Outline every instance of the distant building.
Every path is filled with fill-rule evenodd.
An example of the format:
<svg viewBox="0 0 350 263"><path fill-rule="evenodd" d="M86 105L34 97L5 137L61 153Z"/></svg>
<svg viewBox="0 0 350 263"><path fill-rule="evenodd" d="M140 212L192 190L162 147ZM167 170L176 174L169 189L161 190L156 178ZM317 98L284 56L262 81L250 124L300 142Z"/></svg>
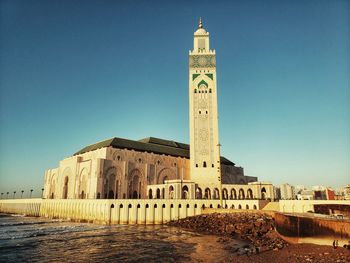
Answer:
<svg viewBox="0 0 350 263"><path fill-rule="evenodd" d="M305 190L303 191L299 194L297 194L297 200L314 200L314 191L312 190Z"/></svg>
<svg viewBox="0 0 350 263"><path fill-rule="evenodd" d="M344 192L344 188L337 188L335 191L335 200L345 200Z"/></svg>
<svg viewBox="0 0 350 263"><path fill-rule="evenodd" d="M328 188L327 187L320 185L314 185L316 186L312 186L311 189L315 191L324 191Z"/></svg>
<svg viewBox="0 0 350 263"><path fill-rule="evenodd" d="M280 187L276 186L273 186L274 192L275 200L280 200L281 198L281 192Z"/></svg>
<svg viewBox="0 0 350 263"><path fill-rule="evenodd" d="M284 200L291 200L295 199L295 188L287 183L280 185L280 191L281 199Z"/></svg>
<svg viewBox="0 0 350 263"><path fill-rule="evenodd" d="M303 199L300 200L311 200L311 192L313 192L313 199L316 200L335 200L335 192L332 188L323 186L314 186L313 185L312 190L307 190L303 191L300 193Z"/></svg>
<svg viewBox="0 0 350 263"><path fill-rule="evenodd" d="M345 200L350 200L350 185L348 185L344 187L344 196Z"/></svg>
<svg viewBox="0 0 350 263"><path fill-rule="evenodd" d="M305 190L307 190L305 186L303 185L296 185L295 188L295 194L298 194Z"/></svg>
<svg viewBox="0 0 350 263"><path fill-rule="evenodd" d="M314 199L317 200L327 200L327 194L325 190L315 190L313 191ZM307 199L302 199L305 200Z"/></svg>

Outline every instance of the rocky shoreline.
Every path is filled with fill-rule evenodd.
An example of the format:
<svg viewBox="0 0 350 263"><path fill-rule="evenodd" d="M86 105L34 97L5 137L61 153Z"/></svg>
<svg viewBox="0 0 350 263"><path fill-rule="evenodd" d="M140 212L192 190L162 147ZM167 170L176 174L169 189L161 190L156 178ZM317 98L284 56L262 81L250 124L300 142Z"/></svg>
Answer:
<svg viewBox="0 0 350 263"><path fill-rule="evenodd" d="M274 229L274 221L272 217L264 214L243 213L223 214L213 213L215 214L207 214L191 217L168 223L168 225L189 229L197 232L224 236L220 240L220 242L224 242L226 237L226 239L231 237L237 239L248 241L251 245L245 248L246 254L259 253L267 250L278 249L282 249L289 244L280 238ZM236 251L241 253L241 251Z"/></svg>
<svg viewBox="0 0 350 263"><path fill-rule="evenodd" d="M350 262L350 251L340 247L336 249L330 246L324 246L309 244L290 244L281 238L275 229L274 219L269 215L261 213L243 213L221 214L217 213L211 214L206 214L190 217L176 221L169 222L168 226L174 226L205 234L211 234L220 236L217 241L224 244L229 244L232 239L247 241L247 245L243 246L226 246L235 256L227 260L231 262L264 262L269 261L269 263L278 262Z"/></svg>

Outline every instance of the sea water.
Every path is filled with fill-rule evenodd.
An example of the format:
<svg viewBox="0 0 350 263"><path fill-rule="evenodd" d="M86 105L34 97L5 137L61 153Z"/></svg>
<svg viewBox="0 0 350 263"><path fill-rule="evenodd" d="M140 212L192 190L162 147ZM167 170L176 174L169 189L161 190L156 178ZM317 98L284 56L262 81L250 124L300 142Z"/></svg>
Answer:
<svg viewBox="0 0 350 263"><path fill-rule="evenodd" d="M220 238L216 236L200 234L178 228L158 225L115 225L109 226L83 223L79 223L57 220L0 214L0 262L119 262L225 262L232 254L232 247L244 245L238 241L233 241L229 244L218 242Z"/></svg>

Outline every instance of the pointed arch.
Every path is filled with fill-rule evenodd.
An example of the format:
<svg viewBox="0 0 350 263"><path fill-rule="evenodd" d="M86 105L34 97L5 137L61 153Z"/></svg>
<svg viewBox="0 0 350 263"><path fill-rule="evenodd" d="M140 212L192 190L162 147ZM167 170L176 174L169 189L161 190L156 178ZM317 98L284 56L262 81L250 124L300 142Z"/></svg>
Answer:
<svg viewBox="0 0 350 263"><path fill-rule="evenodd" d="M235 189L233 187L231 190L230 199L237 199L237 193Z"/></svg>
<svg viewBox="0 0 350 263"><path fill-rule="evenodd" d="M116 199L121 197L120 195L122 176L122 171L120 167L116 166L112 166L105 169L103 176L103 193L104 198L112 199Z"/></svg>
<svg viewBox="0 0 350 263"><path fill-rule="evenodd" d="M84 199L87 198L88 180L88 172L86 168L83 168L80 173L79 177L78 186L78 194L80 199Z"/></svg>
<svg viewBox="0 0 350 263"><path fill-rule="evenodd" d="M63 181L62 186L63 184L62 191L62 198L64 199L73 198L74 196L74 188L73 190L74 184L74 179L72 171L70 167L66 167L63 171L62 175Z"/></svg>
<svg viewBox="0 0 350 263"><path fill-rule="evenodd" d="M252 189L249 188L247 191L247 199L253 199L253 193Z"/></svg>
<svg viewBox="0 0 350 263"><path fill-rule="evenodd" d="M50 184L50 192L49 197L50 199L54 199L56 195L56 191L57 179L57 174L53 174L51 177Z"/></svg>
<svg viewBox="0 0 350 263"><path fill-rule="evenodd" d="M165 168L161 170L160 170L157 176L157 180L156 184L164 184L165 182L165 180L173 180L177 179L176 176L176 174L174 170L169 168Z"/></svg>
<svg viewBox="0 0 350 263"><path fill-rule="evenodd" d="M138 169L134 169L128 174L127 179L127 197L131 199L138 199L142 198L142 186L146 184L145 183L143 179L143 175L141 171Z"/></svg>
<svg viewBox="0 0 350 263"><path fill-rule="evenodd" d="M241 187L239 190L239 199L245 199L245 196L244 191Z"/></svg>

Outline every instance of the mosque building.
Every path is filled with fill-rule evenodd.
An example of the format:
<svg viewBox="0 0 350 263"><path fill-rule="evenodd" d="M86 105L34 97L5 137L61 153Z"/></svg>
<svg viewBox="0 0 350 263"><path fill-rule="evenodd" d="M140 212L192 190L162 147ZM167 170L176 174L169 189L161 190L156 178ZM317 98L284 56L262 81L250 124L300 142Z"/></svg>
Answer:
<svg viewBox="0 0 350 263"><path fill-rule="evenodd" d="M257 181L257 177L245 176L243 169L224 157L220 156L220 149L218 125L217 87L216 72L216 55L215 50L210 50L209 41L209 33L203 28L201 19L198 28L194 33L194 47L189 53L189 99L190 145L174 141L150 137L136 141L116 137L87 146L71 156L60 161L58 167L45 172L44 198L49 199L220 199L274 199L273 187L271 183Z"/></svg>

